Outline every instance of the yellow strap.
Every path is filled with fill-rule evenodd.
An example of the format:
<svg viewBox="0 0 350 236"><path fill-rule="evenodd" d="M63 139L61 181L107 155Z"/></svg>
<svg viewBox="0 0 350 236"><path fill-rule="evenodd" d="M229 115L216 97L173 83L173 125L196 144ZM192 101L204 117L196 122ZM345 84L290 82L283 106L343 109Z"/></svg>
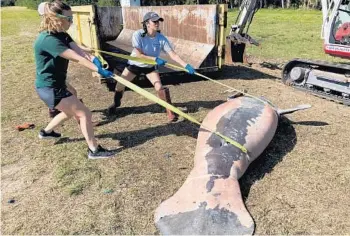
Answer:
<svg viewBox="0 0 350 236"><path fill-rule="evenodd" d="M117 81L136 92L152 101L157 103L162 106L168 109L185 118L196 124L201 125L201 123L194 118L188 115L172 105L160 99L151 93L143 89L123 78L119 76L115 75L112 77ZM220 133L216 131L213 131L206 127L202 125L203 128L213 133L214 133L229 143L240 149L242 152L247 153L247 149L243 146L242 145L226 136L225 136Z"/></svg>
<svg viewBox="0 0 350 236"><path fill-rule="evenodd" d="M188 115L177 108L166 102L160 99L154 95L119 76L115 75L112 77L117 81L136 92L145 97L151 100L183 117L187 119L192 122L202 126L205 129L217 135L229 143L240 149L243 153L247 153L247 149L242 145L226 136L216 131L212 131L212 130L204 126L198 121L194 118L192 116ZM147 64L155 65L156 63L155 61L147 59L142 59L125 55L123 54L104 51L92 48L90 48L91 50L113 56L125 59L136 61ZM184 70L183 68L179 67L177 68ZM173 65L171 66L178 67L174 65Z"/></svg>
<svg viewBox="0 0 350 236"><path fill-rule="evenodd" d="M264 103L266 103L267 102L259 98L244 92L229 86L216 80L210 78L204 75L197 72L195 72L195 76L196 75L206 79L210 81L221 85L230 89L241 93L249 97L251 97L260 101ZM172 64L167 63L165 66L168 66L177 69L185 71L187 70L183 68Z"/></svg>
<svg viewBox="0 0 350 236"><path fill-rule="evenodd" d="M154 60L139 58L126 55L118 53L109 52L93 48L91 48L91 50L113 56L129 60L137 61L138 62L152 65L156 65L156 63ZM220 85L230 89L237 92L241 93L246 96L253 98L265 104L267 102L257 97L244 92L240 90L234 88L218 81L210 78L204 75L197 72L195 72L195 76L196 75L203 78ZM187 71L185 68L181 67L168 63L164 66L169 67L175 69L177 69L183 71Z"/></svg>

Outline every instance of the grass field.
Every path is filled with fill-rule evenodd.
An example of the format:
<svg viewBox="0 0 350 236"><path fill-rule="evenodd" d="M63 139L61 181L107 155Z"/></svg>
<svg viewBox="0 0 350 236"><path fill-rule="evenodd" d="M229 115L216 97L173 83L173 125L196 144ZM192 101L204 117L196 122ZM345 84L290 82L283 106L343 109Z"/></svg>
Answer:
<svg viewBox="0 0 350 236"><path fill-rule="evenodd" d="M252 46L248 48L248 53L255 57L272 59L287 60L293 58L306 58L315 59L332 60L333 58L324 54L323 49L323 41L320 37L322 15L320 11L310 10L311 11L301 10L292 10L274 9L276 10L261 9L256 14L249 30L249 34L259 42L261 43L261 47ZM235 17L230 17L230 19L235 19ZM235 11L230 14L234 15Z"/></svg>
<svg viewBox="0 0 350 236"><path fill-rule="evenodd" d="M115 159L91 161L86 158L87 148L75 120L68 121L59 130L65 137L57 141L40 141L37 137L38 132L49 120L46 108L34 91L35 68L32 48L40 21L37 12L18 7L1 8L1 194L1 234L157 234L153 221L153 214L160 202L172 196L183 183L193 166L193 157L196 144L197 126L184 122L168 124L161 108L134 93L127 91L119 115L107 121L100 111L110 105L113 96L86 70L73 64L69 69L69 79L90 109L94 110L92 118L104 124L95 128L95 132L101 144L112 149L123 146ZM314 105L311 110L294 114L283 120L274 140L258 162L250 168L240 182L245 202L255 221L257 234L345 234L350 232L349 180L350 176L349 153L350 113L347 107L311 96L282 85L278 80L281 71L267 70L256 64L251 67L239 66L225 69L218 79L231 86L241 89L247 89L251 94L263 95L282 108L308 103ZM261 48L248 48L249 55L263 61L273 61L282 62L295 57L301 57L327 60L332 59L323 54L320 33L321 11L261 10L256 15L250 34L263 43ZM208 80L177 85L169 85L175 106L185 107L191 115L201 121L212 108L226 100L223 88L214 86ZM14 127L25 122L34 122L36 129L17 132ZM147 88L149 92L154 92L152 88ZM8 203L12 198L16 202Z"/></svg>

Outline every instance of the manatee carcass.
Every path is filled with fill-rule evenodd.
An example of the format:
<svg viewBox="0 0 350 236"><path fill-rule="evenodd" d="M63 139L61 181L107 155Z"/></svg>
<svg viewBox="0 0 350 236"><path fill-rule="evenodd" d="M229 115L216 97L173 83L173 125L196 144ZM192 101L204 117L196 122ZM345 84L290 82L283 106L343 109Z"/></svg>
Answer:
<svg viewBox="0 0 350 236"><path fill-rule="evenodd" d="M210 111L203 121L198 136L193 168L183 185L173 196L161 203L155 212L155 224L161 234L200 235L224 234L235 235L249 235L253 234L255 226L252 218L246 208L242 199L238 180L245 172L249 165L253 161L261 154L271 141L276 131L280 114L288 113L311 107L307 104L290 110L278 110L271 103L245 96L231 99ZM245 153L238 148L226 142L222 138L207 130L214 130L236 141L245 147L249 151Z"/></svg>

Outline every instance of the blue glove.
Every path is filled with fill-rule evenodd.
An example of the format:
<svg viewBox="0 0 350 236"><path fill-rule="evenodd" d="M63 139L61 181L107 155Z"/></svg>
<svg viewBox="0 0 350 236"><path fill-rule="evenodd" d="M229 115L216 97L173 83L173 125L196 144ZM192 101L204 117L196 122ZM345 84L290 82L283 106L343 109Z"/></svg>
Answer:
<svg viewBox="0 0 350 236"><path fill-rule="evenodd" d="M164 66L167 62L167 61L157 57L156 58L155 60L158 66Z"/></svg>
<svg viewBox="0 0 350 236"><path fill-rule="evenodd" d="M194 74L196 72L194 68L189 64L187 64L185 68L189 74Z"/></svg>
<svg viewBox="0 0 350 236"><path fill-rule="evenodd" d="M94 63L92 64L95 64L98 68L102 68L103 66L100 60L96 57L95 57L92 62Z"/></svg>
<svg viewBox="0 0 350 236"><path fill-rule="evenodd" d="M111 71L104 69L101 67L98 68L98 73L104 78L108 78L113 77L113 73Z"/></svg>

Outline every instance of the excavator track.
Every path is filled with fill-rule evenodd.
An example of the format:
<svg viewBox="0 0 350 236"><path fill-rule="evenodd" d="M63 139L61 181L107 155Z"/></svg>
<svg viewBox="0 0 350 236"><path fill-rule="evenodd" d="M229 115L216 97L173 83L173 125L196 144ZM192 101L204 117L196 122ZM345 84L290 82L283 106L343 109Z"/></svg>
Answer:
<svg viewBox="0 0 350 236"><path fill-rule="evenodd" d="M287 85L291 86L299 90L310 93L318 97L319 97L349 106L350 106L350 98L347 93L343 93L336 90L328 89L322 87L322 83L325 81L328 83L333 83L337 86L341 86L345 89L342 89L350 92L350 65L314 60L297 59L293 59L287 63L284 67L282 71L282 82ZM309 75L311 71L316 71L321 75L321 79L318 78L320 82L319 84L315 83L315 75L313 80L313 84L309 84L308 81ZM293 75L291 75L292 70L297 67L302 68L305 73L298 74L297 76L300 76L300 79L296 80ZM322 79L322 72L326 75L334 75L335 80L326 79ZM349 78L345 81L344 78ZM338 76L340 79L336 80Z"/></svg>

